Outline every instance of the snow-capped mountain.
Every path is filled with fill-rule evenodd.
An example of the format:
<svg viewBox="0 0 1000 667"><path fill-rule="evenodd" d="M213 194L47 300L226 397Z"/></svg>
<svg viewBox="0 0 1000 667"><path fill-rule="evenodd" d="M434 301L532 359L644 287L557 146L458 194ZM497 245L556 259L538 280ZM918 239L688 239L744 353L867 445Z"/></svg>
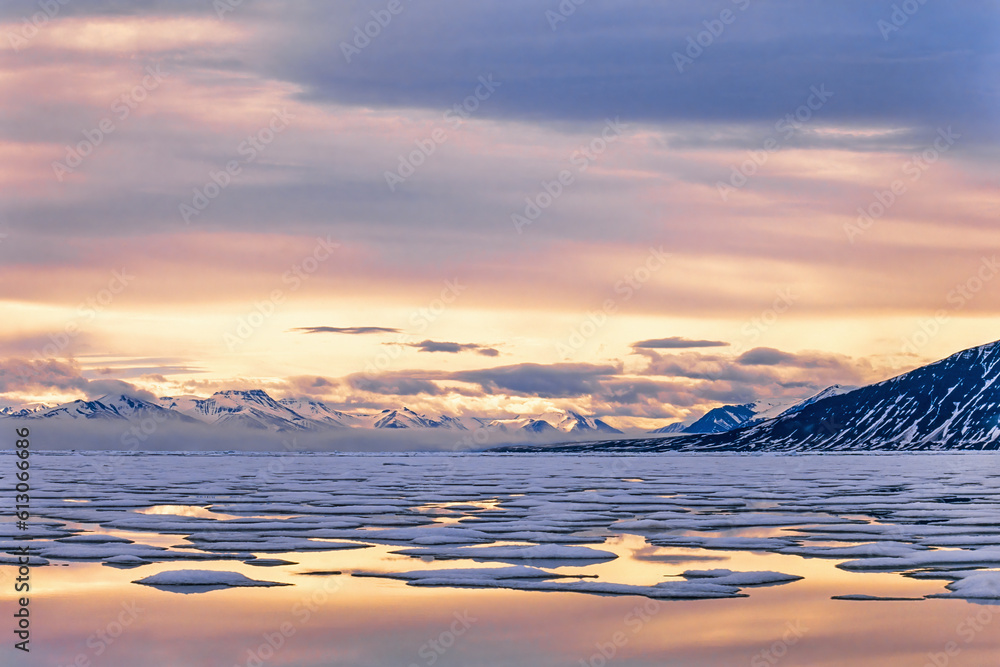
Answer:
<svg viewBox="0 0 1000 667"><path fill-rule="evenodd" d="M568 433L592 433L592 432L621 434L623 432L613 427L612 427L602 420L584 416L574 411L568 411L565 417L559 423L555 425L556 429Z"/></svg>
<svg viewBox="0 0 1000 667"><path fill-rule="evenodd" d="M116 421L138 421L150 417L154 418L158 421L195 421L173 410L165 408L157 403L122 394L116 395L110 394L100 398L88 401L78 400L50 408L24 414L10 415L16 417L34 419L65 418L79 418L91 420Z"/></svg>
<svg viewBox="0 0 1000 667"><path fill-rule="evenodd" d="M771 400L714 409L676 435L677 423L658 430L659 437L567 445L565 451L599 451L612 445L619 450L652 451L680 450L699 451L809 451L891 449L1000 449L1000 341L954 354L948 358L880 383L858 388L835 385L790 406ZM512 433L550 436L563 433L570 437L606 433L621 434L603 420L569 411L507 419L460 418L443 415L432 418L404 407L371 414L351 414L335 410L319 401L304 399L275 400L263 390L230 390L205 398L186 396L148 400L123 394L109 395L93 400L79 400L57 406L10 407L0 410L0 418L25 419L80 419L128 423L148 418L225 426L235 425L272 431L318 431L339 428L467 430L484 426Z"/></svg>
<svg viewBox="0 0 1000 667"><path fill-rule="evenodd" d="M669 434L673 433L696 434L720 433L729 431L739 427L759 422L771 417L776 416L795 404L784 401L777 401L761 400L755 402L737 405L725 405L710 410L701 417L689 425L679 422L649 431L650 434Z"/></svg>
<svg viewBox="0 0 1000 667"><path fill-rule="evenodd" d="M310 420L330 427L341 428L358 427L363 422L361 417L342 412L331 408L322 402L310 399L285 398L276 402L297 414Z"/></svg>
<svg viewBox="0 0 1000 667"><path fill-rule="evenodd" d="M387 409L368 418L371 428L382 429L428 428L437 428L461 430L468 430L461 420L443 415L436 419L419 414L405 407L399 410Z"/></svg>
<svg viewBox="0 0 1000 667"><path fill-rule="evenodd" d="M1000 341L961 352L943 360L882 382L844 393L821 398L759 425L728 434L729 446L740 449L779 449L792 448L813 450L854 449L996 449L1000 443Z"/></svg>
<svg viewBox="0 0 1000 667"><path fill-rule="evenodd" d="M835 384L800 402L795 404L790 407L775 414L766 415L766 418L791 415L799 412L807 406L826 398L843 394L857 389L858 387Z"/></svg>
<svg viewBox="0 0 1000 667"><path fill-rule="evenodd" d="M519 427L522 430L531 433L538 434L551 433L556 431L555 427L547 421L543 419L528 419L523 425Z"/></svg>
<svg viewBox="0 0 1000 667"><path fill-rule="evenodd" d="M796 402L790 402L786 400L762 399L751 403L736 405L727 405L712 409L687 427L681 421L647 432L651 434L670 434L674 433L697 434L723 433L734 429L759 423L786 414L797 412L806 406L824 398L848 392L856 388L837 384L827 388L803 400Z"/></svg>
<svg viewBox="0 0 1000 667"><path fill-rule="evenodd" d="M27 417L35 413L50 410L57 406L41 403L30 404L15 406L5 406L0 409L0 416L4 416L20 418Z"/></svg>
<svg viewBox="0 0 1000 667"><path fill-rule="evenodd" d="M611 433L621 434L622 432L598 418L585 416L573 410L548 412L540 416L488 420L482 419L473 420L480 426L505 432L522 432L536 434L555 433L560 432L572 434Z"/></svg>
<svg viewBox="0 0 1000 667"><path fill-rule="evenodd" d="M999 341L957 353L945 359L882 382L855 389L834 386L768 419L721 433L568 445L560 447L555 451L602 451L612 446L618 451L819 451L1000 449L1000 345Z"/></svg>
<svg viewBox="0 0 1000 667"><path fill-rule="evenodd" d="M751 421L757 414L753 408L753 404L745 404L743 405L728 405L712 409L699 419L682 431L687 434L696 434L719 433L731 430Z"/></svg>
<svg viewBox="0 0 1000 667"><path fill-rule="evenodd" d="M215 425L238 426L260 430L293 431L316 430L319 424L301 415L276 401L262 390L228 390L219 392L208 398L201 398L194 396L168 397L160 399L163 406L202 422Z"/></svg>
<svg viewBox="0 0 1000 667"><path fill-rule="evenodd" d="M685 424L682 422L675 422L665 426L648 431L649 434L672 434L684 432L686 428Z"/></svg>
<svg viewBox="0 0 1000 667"><path fill-rule="evenodd" d="M159 421L170 420L226 427L234 426L274 432L303 431L319 432L331 429L435 429L466 431L484 427L510 433L519 432L532 435L563 432L569 434L600 433L617 434L622 433L601 420L570 411L546 413L545 417L526 417L511 419L464 418L443 415L432 417L418 413L406 407L365 414L352 414L336 410L318 400L301 398L274 399L261 389L220 391L209 397L188 396L166 397L151 401L125 395L107 396L91 401L80 400L44 409L10 408L0 410L0 418L41 419L82 419L112 421L138 421L152 415Z"/></svg>

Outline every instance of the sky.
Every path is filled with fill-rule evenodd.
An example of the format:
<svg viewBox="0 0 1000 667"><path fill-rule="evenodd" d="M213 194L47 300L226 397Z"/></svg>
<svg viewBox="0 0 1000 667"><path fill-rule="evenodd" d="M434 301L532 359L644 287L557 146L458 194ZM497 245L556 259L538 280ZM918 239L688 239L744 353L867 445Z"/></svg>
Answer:
<svg viewBox="0 0 1000 667"><path fill-rule="evenodd" d="M539 0L319 2L263 1L7 0L0 13L0 404L53 403L125 390L148 396L206 395L227 388L263 388L276 397L309 396L355 412L405 406L430 414L512 416L565 408L605 417L618 426L650 427L695 417L720 404L805 397L835 382L860 386L1000 337L998 240L1000 7L989 1L649 0Z"/></svg>

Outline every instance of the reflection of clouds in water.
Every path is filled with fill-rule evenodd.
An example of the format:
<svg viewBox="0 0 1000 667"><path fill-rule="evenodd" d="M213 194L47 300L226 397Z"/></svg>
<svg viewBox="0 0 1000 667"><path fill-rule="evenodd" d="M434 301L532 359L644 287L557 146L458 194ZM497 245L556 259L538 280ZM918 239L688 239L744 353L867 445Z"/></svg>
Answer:
<svg viewBox="0 0 1000 667"><path fill-rule="evenodd" d="M885 468L851 458L789 457L633 456L625 459L640 475L606 476L618 457L474 455L362 456L311 454L170 454L151 452L117 454L117 479L90 478L81 486L79 470L104 453L46 454L52 485L73 481L76 504L58 501L51 518L99 524L103 530L137 531L133 544L70 544L79 526L50 527L34 542L38 557L57 560L94 560L126 555L148 560L250 561L263 554L374 550L373 554L349 558L346 571L356 570L387 546L395 561L387 570L406 572L418 559L448 559L452 565L518 563L559 569L560 574L597 575L603 585L652 587L677 576L684 565L714 560L742 572L774 571L828 581L850 578L847 572L873 569L896 573L943 554L961 564L985 554L970 547L992 544L993 531L985 526L969 537L966 528L937 525L934 521L969 511L971 521L992 497L987 484L976 485L976 466L965 458L961 502L921 483L939 471L938 458L908 457L903 468ZM281 462L281 474L264 485L252 473L272 461ZM603 589L604 594L636 594L640 589ZM927 551L927 546L962 546L958 551ZM150 539L169 534L187 536L154 544ZM898 573L882 577L904 588Z"/></svg>
<svg viewBox="0 0 1000 667"><path fill-rule="evenodd" d="M691 562L728 560L725 556L705 555L681 553L677 553L677 550L669 550L650 545L632 551L632 559L637 561L648 562L654 562L672 564L681 564Z"/></svg>
<svg viewBox="0 0 1000 667"><path fill-rule="evenodd" d="M214 512L203 507L182 505L159 505L143 509L136 510L137 513L148 515L167 515L214 519L235 519L239 516Z"/></svg>
<svg viewBox="0 0 1000 667"><path fill-rule="evenodd" d="M664 602L622 649L622 661L642 667L664 664L666 655L679 664L742 664L779 642L791 623L824 630L795 645L797 664L821 664L830 655L863 667L884 664L883 640L932 651L954 639L955 629L939 622L945 600L905 606L875 600L865 605L829 599L918 598L935 593L966 599L996 595L997 579L967 566L944 566L941 580L899 576L933 553L1000 557L980 542L1000 533L991 520L996 487L985 456L838 457L627 456L633 474L608 478L613 457L561 456L420 456L129 454L119 457L115 480L90 477L84 463L95 454L39 454L40 477L33 545L39 556L72 565L45 568L59 640L71 657L102 618L115 618L117 601L134 595L157 623L155 635L139 621L117 641L103 664L116 667L142 663L152 644L181 664L232 664L285 622L298 623L280 659L311 667L335 657L374 664L411 664L423 643L450 627L457 609L481 620L440 664L476 664L482 656L509 664L575 664L595 651L594 643L639 626L622 622L631 609L661 598L750 596L739 601ZM204 591L191 584L179 596L130 583L163 572L192 569L228 572L292 586ZM519 547L547 544L563 548L582 543L617 556L600 563L560 563L550 568L540 559L503 562ZM984 633L962 651L972 664L988 664L1000 640ZM399 554L409 548L416 556L438 551L488 555L494 560L429 560ZM874 556L893 570L858 573L841 567L845 558L871 564ZM947 490L925 482L937 479L947 457L959 472ZM265 485L253 476L273 457L282 461L282 472ZM46 654L40 664L67 664L63 656ZM100 565L114 561L138 565L126 571ZM105 533L133 540L132 545L105 541ZM202 628L185 623L193 614L206 619ZM702 548L667 542L697 541Z"/></svg>

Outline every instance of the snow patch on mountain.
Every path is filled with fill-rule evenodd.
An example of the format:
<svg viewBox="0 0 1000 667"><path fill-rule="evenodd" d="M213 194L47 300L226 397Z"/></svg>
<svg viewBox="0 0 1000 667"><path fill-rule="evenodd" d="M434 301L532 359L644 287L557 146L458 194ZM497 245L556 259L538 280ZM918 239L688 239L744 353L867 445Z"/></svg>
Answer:
<svg viewBox="0 0 1000 667"><path fill-rule="evenodd" d="M193 421L182 414L164 407L158 403L122 394L116 395L111 394L92 400L78 400L43 410L39 410L23 415L9 415L13 417L36 419L66 418L108 421L140 421L147 418L153 418L159 421Z"/></svg>
<svg viewBox="0 0 1000 667"><path fill-rule="evenodd" d="M803 400L790 402L786 399L763 399L749 403L737 405L726 405L711 410L687 427L682 423L678 422L647 432L651 434L669 434L673 433L702 434L720 433L755 424L787 414L793 414L819 400L851 391L856 387L833 385Z"/></svg>
<svg viewBox="0 0 1000 667"><path fill-rule="evenodd" d="M687 426L682 422L675 422L647 432L651 434L674 434L683 432Z"/></svg>
<svg viewBox="0 0 1000 667"><path fill-rule="evenodd" d="M1000 446L1000 341L967 350L885 381L855 389L834 386L782 412L775 417L758 422L750 422L726 432L665 438L648 438L624 441L607 441L551 448L545 451L603 451L612 446L618 451L727 451L750 452L785 451L884 451L997 450Z"/></svg>
<svg viewBox="0 0 1000 667"><path fill-rule="evenodd" d="M208 398L201 398L194 396L166 397L160 400L165 407L205 423L215 425L234 426L275 431L291 431L314 430L318 424L279 403L262 390L229 390L218 392Z"/></svg>
<svg viewBox="0 0 1000 667"><path fill-rule="evenodd" d="M321 424L332 427L343 428L355 427L361 424L361 417L336 410L317 400L297 398L287 398L278 400L278 403L301 416Z"/></svg>
<svg viewBox="0 0 1000 667"><path fill-rule="evenodd" d="M623 433L598 418L583 415L573 411L547 413L539 417L520 417L512 419L493 419L439 415L435 417L417 413L409 408L387 409L374 413L351 414L337 410L318 400L306 398L288 398L276 400L262 389L220 391L207 398L189 395L163 398L152 401L124 395L110 395L94 400L79 400L56 406L45 406L36 410L9 407L0 411L0 418L118 421L124 423L137 422L150 417L161 423L169 420L225 427L235 426L268 432L321 432L331 429L404 429L468 431L484 428L501 432L531 436L562 433L577 435L598 433L617 434Z"/></svg>

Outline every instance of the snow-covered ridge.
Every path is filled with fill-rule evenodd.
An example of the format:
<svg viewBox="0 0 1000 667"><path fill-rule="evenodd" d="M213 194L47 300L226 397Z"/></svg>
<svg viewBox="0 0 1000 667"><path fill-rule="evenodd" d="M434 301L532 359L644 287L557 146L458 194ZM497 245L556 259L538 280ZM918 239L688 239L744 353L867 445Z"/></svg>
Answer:
<svg viewBox="0 0 1000 667"><path fill-rule="evenodd" d="M0 407L0 417L6 416L11 417L24 417L40 411L49 410L56 406L38 403L15 406L6 406Z"/></svg>
<svg viewBox="0 0 1000 667"><path fill-rule="evenodd" d="M119 394L88 401L80 400L56 406L40 406L34 409L10 407L0 410L0 418L37 419L81 419L102 421L140 422L147 419L189 423L200 423L219 427L234 426L272 432L314 432L332 429L442 429L456 431L469 431L481 428L495 429L503 433L544 434L590 434L597 433L622 434L600 419L573 412L551 412L544 415L511 419L462 418L445 415L430 416L417 413L407 407L355 414L339 411L318 400L302 398L275 399L261 389L220 391L210 397L186 396L166 397L150 400Z"/></svg>
<svg viewBox="0 0 1000 667"><path fill-rule="evenodd" d="M663 437L569 445L557 449L568 451L603 451L612 447L617 451L846 451L869 450L995 450L1000 448L1000 341L960 352L942 360L878 383L855 389L834 386L763 421L750 417L737 427L721 432ZM737 410L720 410L718 422L727 417L741 417Z"/></svg>
<svg viewBox="0 0 1000 667"><path fill-rule="evenodd" d="M699 434L721 433L762 422L782 415L793 414L819 400L851 391L856 388L837 384L827 388L803 400L795 401L764 399L749 403L737 405L727 405L712 409L689 426L679 422L648 432L652 434L668 434L672 433Z"/></svg>

